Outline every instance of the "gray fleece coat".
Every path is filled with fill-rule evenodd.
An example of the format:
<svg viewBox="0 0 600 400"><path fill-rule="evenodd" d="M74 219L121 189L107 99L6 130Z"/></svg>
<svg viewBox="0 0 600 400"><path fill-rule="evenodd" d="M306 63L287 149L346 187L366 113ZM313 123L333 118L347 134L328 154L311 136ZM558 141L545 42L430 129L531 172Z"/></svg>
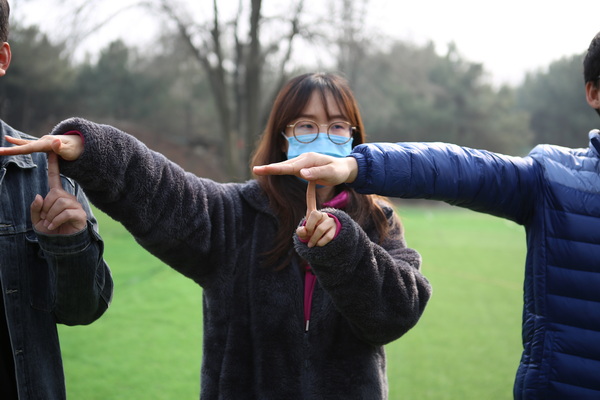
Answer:
<svg viewBox="0 0 600 400"><path fill-rule="evenodd" d="M187 173L160 154L150 150L135 138L112 127L78 119L70 119L58 125L52 134L79 131L84 137L86 149L78 161L61 163L61 172L77 180L95 205L125 226L142 246L170 266L199 284L203 289L203 315L204 337L201 388L201 399L387 399L386 361L383 346L403 335L416 324L430 296L430 285L420 272L420 255L407 247L391 208L385 209L392 227L390 236L380 245L373 242L376 232L372 225L362 228L340 209L326 209L342 223L342 229L334 240L325 246L310 249L295 238L295 251L310 263L317 277L313 298L310 329L305 333L303 317L303 272L296 263L278 272L261 266L261 255L271 249L278 224L278 218L269 207L267 197L255 180L240 184L222 184Z"/></svg>

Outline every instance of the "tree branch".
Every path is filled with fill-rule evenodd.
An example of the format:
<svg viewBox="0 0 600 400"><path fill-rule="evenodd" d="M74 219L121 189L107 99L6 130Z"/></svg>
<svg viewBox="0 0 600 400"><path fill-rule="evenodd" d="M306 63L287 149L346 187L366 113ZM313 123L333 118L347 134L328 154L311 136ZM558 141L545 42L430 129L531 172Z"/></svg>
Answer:
<svg viewBox="0 0 600 400"><path fill-rule="evenodd" d="M285 71L288 64L291 58L293 50L293 42L295 38L300 32L300 20L304 7L304 0L299 0L295 8L295 11L290 22L290 30L286 38L287 39L286 44L287 47L282 60L279 64L279 71L277 75L279 78L269 97L268 95L268 101L263 104L263 115L267 115L276 95L280 89L288 79L287 75ZM273 51L275 46L273 45L269 48ZM266 53L262 56L266 58L267 54Z"/></svg>

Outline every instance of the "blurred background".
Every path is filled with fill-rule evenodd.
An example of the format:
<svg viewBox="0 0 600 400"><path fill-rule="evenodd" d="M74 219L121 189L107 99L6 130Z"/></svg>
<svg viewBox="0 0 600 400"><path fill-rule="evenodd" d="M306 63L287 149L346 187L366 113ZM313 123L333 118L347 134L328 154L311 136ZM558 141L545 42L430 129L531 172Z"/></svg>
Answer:
<svg viewBox="0 0 600 400"><path fill-rule="evenodd" d="M597 0L483 2L479 0L234 0L11 0L13 61L6 77L0 79L0 117L15 128L41 137L63 118L78 116L116 125L196 174L222 182L250 179L248 160L267 118L274 96L284 81L299 73L318 70L337 72L347 77L360 103L369 141L443 141L515 155L525 155L537 142L587 148L587 132L598 125L597 115L585 103L581 58L600 27L584 19L597 7ZM510 399L520 351L523 268L525 259L525 236L521 225L436 202L396 202L409 245L423 254L423 272L432 283L435 293L420 323L404 337L387 346L390 399ZM107 314L89 327L59 327L70 399L198 399L202 334L201 289L143 250L119 224L98 212L107 258L115 279L115 298Z"/></svg>
<svg viewBox="0 0 600 400"><path fill-rule="evenodd" d="M202 0L12 0L12 34L13 62L6 79L0 79L0 116L16 128L37 135L46 134L58 121L73 115L118 125L195 173L222 181L249 179L248 160L267 117L275 94L283 82L299 73L318 70L336 71L346 76L359 99L370 141L444 141L516 155L525 155L535 143L550 143L576 147L587 147L587 133L598 121L585 102L581 58L600 26L584 22L585 10L595 6L595 0L572 0L568 5L534 0L505 0L502 4L463 0L456 1L336 0Z"/></svg>

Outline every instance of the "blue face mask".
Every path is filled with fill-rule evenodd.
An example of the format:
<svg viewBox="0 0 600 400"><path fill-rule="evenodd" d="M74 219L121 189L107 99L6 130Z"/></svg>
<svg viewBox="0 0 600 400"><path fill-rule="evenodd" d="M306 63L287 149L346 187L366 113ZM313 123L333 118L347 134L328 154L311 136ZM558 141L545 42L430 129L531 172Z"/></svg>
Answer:
<svg viewBox="0 0 600 400"><path fill-rule="evenodd" d="M331 141L326 133L320 133L316 139L309 143L301 143L294 137L286 137L289 144L287 152L287 158L290 159L294 158L304 153L313 152L340 158L345 157L351 153L353 138L350 139L347 143L341 144L335 144L332 140L336 140L342 143L348 139L347 137L338 136L334 135L330 135ZM317 136L317 134L313 134L309 135L305 135L309 141L311 137Z"/></svg>

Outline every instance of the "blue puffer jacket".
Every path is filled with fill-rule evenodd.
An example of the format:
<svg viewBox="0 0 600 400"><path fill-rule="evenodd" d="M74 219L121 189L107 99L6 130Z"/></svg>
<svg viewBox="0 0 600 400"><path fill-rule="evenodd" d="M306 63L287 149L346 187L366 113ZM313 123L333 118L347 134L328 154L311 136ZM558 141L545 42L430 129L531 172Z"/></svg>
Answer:
<svg viewBox="0 0 600 400"><path fill-rule="evenodd" d="M359 164L359 175L352 185L357 191L406 198L422 198L440 200L455 205L509 219L526 227L527 253L524 289L523 338L524 348L514 387L514 398L519 399L600 399L600 167L599 163L600 145L598 131L591 131L589 149L574 149L545 145L536 146L526 158L513 157L441 143L370 144L357 146L352 154Z"/></svg>

